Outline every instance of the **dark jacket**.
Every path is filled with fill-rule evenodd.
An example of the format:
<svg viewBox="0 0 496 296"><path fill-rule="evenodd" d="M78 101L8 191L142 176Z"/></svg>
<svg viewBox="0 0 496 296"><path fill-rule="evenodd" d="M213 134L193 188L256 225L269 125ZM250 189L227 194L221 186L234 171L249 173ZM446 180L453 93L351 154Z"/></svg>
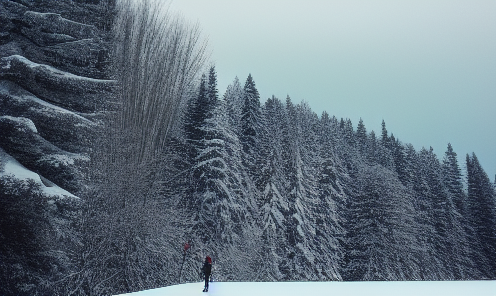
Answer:
<svg viewBox="0 0 496 296"><path fill-rule="evenodd" d="M212 264L206 261L203 266L202 269L203 274L207 277L210 276L212 267Z"/></svg>

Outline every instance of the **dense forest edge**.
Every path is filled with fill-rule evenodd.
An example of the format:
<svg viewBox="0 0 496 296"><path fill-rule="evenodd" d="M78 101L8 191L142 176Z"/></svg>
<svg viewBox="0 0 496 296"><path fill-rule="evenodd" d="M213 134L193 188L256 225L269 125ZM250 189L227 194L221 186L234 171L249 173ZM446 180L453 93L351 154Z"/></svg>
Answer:
<svg viewBox="0 0 496 296"><path fill-rule="evenodd" d="M283 99L272 96L262 103L252 74L243 81L236 77L223 94L218 91L216 67L208 62L207 43L198 27L171 13L164 1L104 0L53 1L17 0L0 2L0 184L0 295L111 295L201 280L198 272L206 255L213 257L213 278L218 281L367 281L390 280L496 280L496 180L492 182L473 153L467 154L462 165L451 143L440 157L430 148L416 149L388 131L383 120L380 134L367 130L361 119L355 128L350 119L338 118L325 112L318 116L306 102L294 103L289 96Z"/></svg>

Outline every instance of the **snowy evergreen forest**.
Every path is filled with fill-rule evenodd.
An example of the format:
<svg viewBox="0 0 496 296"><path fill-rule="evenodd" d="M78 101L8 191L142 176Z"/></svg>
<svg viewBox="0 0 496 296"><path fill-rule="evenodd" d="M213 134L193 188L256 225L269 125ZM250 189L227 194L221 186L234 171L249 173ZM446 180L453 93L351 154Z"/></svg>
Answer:
<svg viewBox="0 0 496 296"><path fill-rule="evenodd" d="M172 196L176 195L191 221L186 236L206 252L212 252L217 259L218 277L230 280L405 280L496 279L496 209L494 185L482 169L475 154L466 155L467 176L463 176L454 151L449 143L440 161L431 149L415 150L411 144L404 144L388 132L383 121L380 136L368 131L361 120L355 130L350 119L338 119L324 112L319 118L306 103L294 104L288 96L283 102L274 96L261 105L253 76L248 76L244 85L236 78L222 97L217 94L215 68L211 67L207 75L202 76L197 93L191 97L168 153L176 154L175 158L184 160L180 167L168 167L174 177L167 183Z"/></svg>
<svg viewBox="0 0 496 296"><path fill-rule="evenodd" d="M98 295L122 293L200 280L199 270L206 255L213 257L213 278L218 281L331 281L496 279L496 188L473 153L467 154L465 163L459 163L455 148L448 144L443 155L436 155L431 148L416 149L388 131L383 120L381 133L367 130L364 122L353 123L350 119L337 118L326 112L318 116L306 102L294 103L290 97L261 99L251 73L244 81L235 78L226 90L218 90L216 66L207 66L206 44L201 37L200 29L169 13L162 14L161 2L121 0L104 2L107 15L115 14L113 29L104 28L112 37L112 64L106 70L117 86L104 109L76 115L91 119L94 130L86 141L91 149L83 150L87 162L78 164L78 178L70 178L72 188L65 188L79 199L58 198L55 207L39 189L41 185L0 174L1 218L1 258L13 258L11 263L1 263L0 282L4 293L23 294ZM21 234L10 231L12 225L27 230Z"/></svg>

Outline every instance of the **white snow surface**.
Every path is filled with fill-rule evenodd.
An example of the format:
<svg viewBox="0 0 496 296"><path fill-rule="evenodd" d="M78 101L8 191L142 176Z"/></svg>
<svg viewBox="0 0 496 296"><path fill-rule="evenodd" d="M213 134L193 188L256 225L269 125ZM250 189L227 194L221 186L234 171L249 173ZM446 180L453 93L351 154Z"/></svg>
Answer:
<svg viewBox="0 0 496 296"><path fill-rule="evenodd" d="M10 69L11 67L11 61L9 60L8 59L5 65L0 68L4 69Z"/></svg>
<svg viewBox="0 0 496 296"><path fill-rule="evenodd" d="M89 25L81 23L74 21L61 17L61 15L57 13L47 13L31 11L28 11L24 14L27 16L31 15L32 16L36 16L47 19L47 18L55 16L55 17L60 19L64 21L65 22L78 25L85 27L89 27L90 28L94 26L90 25Z"/></svg>
<svg viewBox="0 0 496 296"><path fill-rule="evenodd" d="M38 98L29 92L19 87L16 89L16 85L9 81L4 80L0 82L0 94L5 96L9 96L14 99L20 102L32 102L43 106L43 109L40 109L40 111L48 112L50 114L56 115L57 113L62 114L68 114L77 118L91 125L94 125L94 123L86 118L66 109L56 106Z"/></svg>
<svg viewBox="0 0 496 296"><path fill-rule="evenodd" d="M0 118L5 118L9 120L18 122L20 124L25 127L26 127L34 133L38 133L37 129L35 125L32 121L31 119L22 117L15 117L4 115L6 116L0 116Z"/></svg>
<svg viewBox="0 0 496 296"><path fill-rule="evenodd" d="M73 165L75 160L89 161L90 160L88 156L86 155L72 153L68 154L54 154L46 155L40 158L40 161L51 162L53 165L57 167L61 164L68 166Z"/></svg>
<svg viewBox="0 0 496 296"><path fill-rule="evenodd" d="M131 293L121 295L146 296L157 296L162 295L173 296L177 295L186 296L206 295L217 296L276 296L280 295L285 296L318 296L322 295L337 296L420 296L496 296L496 281L428 281L396 282L391 281L387 282L214 282L210 283L209 292L202 293L203 283L193 283L177 285Z"/></svg>
<svg viewBox="0 0 496 296"><path fill-rule="evenodd" d="M11 60L17 60L22 63L31 68L36 68L40 67L44 68L49 71L51 75L56 76L62 77L74 80L82 81L86 81L99 83L110 82L115 82L115 80L111 80L97 79L81 76L76 75L68 72L62 71L50 66L43 64L39 64L32 61L20 55L14 55L2 58L6 65L1 68L8 69L11 67Z"/></svg>
<svg viewBox="0 0 496 296"><path fill-rule="evenodd" d="M44 185L39 175L36 173L29 170L23 166L14 158L9 155L4 151L0 148L0 178L4 176L11 176L17 179L22 181L26 181L29 179L33 180L39 185L42 192L45 196L50 197L62 198L67 197L78 198L78 197L63 189L55 185L48 187Z"/></svg>

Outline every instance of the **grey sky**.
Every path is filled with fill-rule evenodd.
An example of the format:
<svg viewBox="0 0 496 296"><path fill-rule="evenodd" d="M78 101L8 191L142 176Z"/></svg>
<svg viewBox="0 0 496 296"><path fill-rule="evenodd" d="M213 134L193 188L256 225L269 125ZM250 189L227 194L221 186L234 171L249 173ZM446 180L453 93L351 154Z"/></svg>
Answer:
<svg viewBox="0 0 496 296"><path fill-rule="evenodd" d="M283 100L288 93L295 103L306 101L319 116L324 110L337 117L351 118L355 128L361 116L368 131L380 132L382 118L386 123L387 129L404 143L412 143L416 149L432 146L441 160L449 141L459 156L460 166L464 170L466 153L475 152L492 182L496 173L496 1L419 0L409 1L378 1L272 0L174 0L171 10L181 12L187 20L199 22L203 32L209 39L212 62L216 64L221 95L237 75L242 84L250 72L253 76L263 102L273 94Z"/></svg>

